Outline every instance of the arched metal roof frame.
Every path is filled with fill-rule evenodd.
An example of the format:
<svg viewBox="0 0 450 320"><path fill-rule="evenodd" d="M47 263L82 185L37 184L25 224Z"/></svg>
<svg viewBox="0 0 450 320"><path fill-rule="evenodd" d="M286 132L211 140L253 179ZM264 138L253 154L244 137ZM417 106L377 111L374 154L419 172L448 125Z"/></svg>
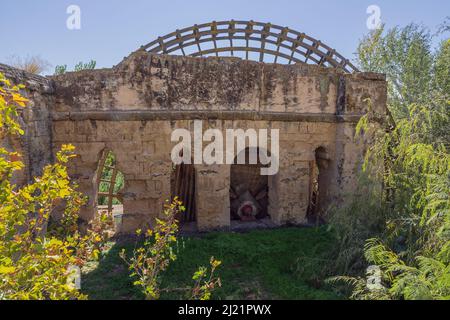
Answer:
<svg viewBox="0 0 450 320"><path fill-rule="evenodd" d="M348 73L359 71L351 62L333 49L320 41L305 34L294 30L269 23L264 23L252 21L238 21L230 20L201 24L177 30L153 41L141 47L141 50L145 50L151 53L162 54L173 54L180 51L182 55L196 57L222 53L227 52L234 56L236 52L245 52L245 59L249 60L249 52L259 53L259 61L264 63L265 55L274 57L273 63L279 63L279 58L285 59L288 64L297 63L311 63L323 66L341 69ZM218 46L218 41L229 41L229 46ZM212 43L212 48L202 49L201 44ZM196 47L197 51L186 53L186 49L190 47ZM241 45L234 46L236 41L245 42L245 46ZM251 42L259 42L259 47L253 46ZM272 49L268 48L268 44L272 45Z"/></svg>

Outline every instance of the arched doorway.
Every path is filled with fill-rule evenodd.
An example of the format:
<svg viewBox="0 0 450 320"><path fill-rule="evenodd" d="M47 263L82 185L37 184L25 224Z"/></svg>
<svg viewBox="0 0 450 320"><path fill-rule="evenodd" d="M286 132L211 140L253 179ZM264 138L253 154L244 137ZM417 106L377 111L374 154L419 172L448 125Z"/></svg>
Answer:
<svg viewBox="0 0 450 320"><path fill-rule="evenodd" d="M328 205L328 192L330 176L330 161L328 153L324 147L320 147L315 150L315 161L312 161L310 167L310 198L307 216L309 222L315 224L320 224L325 222L324 215Z"/></svg>
<svg viewBox="0 0 450 320"><path fill-rule="evenodd" d="M243 151L246 160L245 164L239 164L238 161L239 154L235 159L230 172L230 219L236 221L242 221L247 222L261 220L270 217L268 212L269 202L269 177L261 174L261 168L266 167L261 162L259 148L247 148ZM254 164L250 164L249 160L252 153L258 161Z"/></svg>
<svg viewBox="0 0 450 320"><path fill-rule="evenodd" d="M196 192L195 173L195 169L194 165L182 163L183 164L177 165L173 168L171 178L171 191L172 198L177 197L183 204L185 208L185 212L179 214L177 218L180 223L185 226L190 225L194 227L197 220L196 213L195 190Z"/></svg>
<svg viewBox="0 0 450 320"><path fill-rule="evenodd" d="M117 169L116 157L111 150L105 150L99 162L97 180L97 208L98 212L107 212L113 222L112 231L115 232L120 229L123 213L123 200L120 192L125 185L124 174Z"/></svg>

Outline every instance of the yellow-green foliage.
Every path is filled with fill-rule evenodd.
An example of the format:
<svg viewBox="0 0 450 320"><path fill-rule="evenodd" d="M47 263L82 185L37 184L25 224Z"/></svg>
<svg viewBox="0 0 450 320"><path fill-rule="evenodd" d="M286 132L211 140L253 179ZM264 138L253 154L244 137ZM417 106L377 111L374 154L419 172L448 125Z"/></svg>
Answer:
<svg viewBox="0 0 450 320"><path fill-rule="evenodd" d="M23 168L23 164L20 160L20 154L0 147L0 299L81 299L86 298L69 281L69 267L82 265L84 261L98 254L98 235L92 231L86 236L80 236L76 223L77 213L84 200L80 193L75 190L75 185L70 181L66 167L67 162L73 157L74 146L64 145L57 154L55 163L44 168L42 176L36 177L31 184L19 187L12 183L12 176L14 172ZM0 72L0 141L11 135L24 134L17 121L18 109L25 107L27 100L18 92L24 86L13 86ZM67 228L63 232L55 230L47 234L47 227L51 212L58 204L61 208L63 203L65 207L62 221Z"/></svg>
<svg viewBox="0 0 450 320"><path fill-rule="evenodd" d="M125 250L121 252L121 256L129 266L129 268L132 272L131 277L135 277L138 279L133 284L141 287L146 299L151 300L159 299L161 291L175 290L188 292L188 299L195 299L206 300L210 299L212 291L217 287L221 285L220 279L214 277L214 273L221 262L212 258L210 261L211 269L208 274L208 268L204 267L200 267L193 276L194 286L191 288L160 289L160 276L168 267L171 261L176 261L176 255L173 248L177 241L176 235L178 231L178 222L176 219L176 214L184 212L185 208L183 207L182 202L175 198L172 203L166 205L164 212L164 219L156 219L156 224L153 230L149 229L144 233L145 239L144 244L138 248L134 249L132 259L127 259ZM142 230L137 230L138 235L142 235Z"/></svg>

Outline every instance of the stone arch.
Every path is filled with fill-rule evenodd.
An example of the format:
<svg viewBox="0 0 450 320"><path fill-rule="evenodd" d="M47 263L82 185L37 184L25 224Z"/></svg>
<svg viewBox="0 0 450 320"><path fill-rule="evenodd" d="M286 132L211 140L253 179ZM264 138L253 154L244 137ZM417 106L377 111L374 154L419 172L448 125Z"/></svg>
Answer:
<svg viewBox="0 0 450 320"><path fill-rule="evenodd" d="M125 183L124 175L118 168L117 158L114 152L109 149L104 149L98 166L97 177L97 211L105 210L114 218L115 228L118 231L123 213L123 199L120 192L124 187L124 181Z"/></svg>
<svg viewBox="0 0 450 320"><path fill-rule="evenodd" d="M75 152L77 156L74 160L69 163L68 167L70 176L78 183L78 191L87 197L86 203L80 208L79 215L79 223L81 231L86 231L89 224L94 217L97 211L98 191L97 181L99 174L99 164L102 158L103 153L105 149L105 144L98 142L87 143L75 143ZM60 149L58 144L55 148L55 152Z"/></svg>
<svg viewBox="0 0 450 320"><path fill-rule="evenodd" d="M269 166L262 163L267 163L270 155L267 150L253 147L248 147L239 152L230 168L230 219L248 221L255 220L259 220L271 217L271 205L270 200L275 199L274 194L274 180L273 176L267 176L261 175L261 168ZM236 159L244 152L246 161L245 164L239 164ZM255 154L258 163L254 164L249 163L250 154Z"/></svg>

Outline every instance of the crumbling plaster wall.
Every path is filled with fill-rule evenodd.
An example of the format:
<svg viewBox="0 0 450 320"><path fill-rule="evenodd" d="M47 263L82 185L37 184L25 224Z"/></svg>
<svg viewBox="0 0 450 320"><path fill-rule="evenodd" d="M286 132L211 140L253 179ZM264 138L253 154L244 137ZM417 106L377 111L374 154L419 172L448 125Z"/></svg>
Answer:
<svg viewBox="0 0 450 320"><path fill-rule="evenodd" d="M0 65L0 71L13 84L23 84L27 87L22 93L28 100L27 107L19 110L21 114L19 121L25 132L23 136L12 136L3 141L2 145L11 150L15 150L22 154L22 160L25 165L25 169L21 171L17 171L14 177L14 182L20 185L32 181L33 177L40 175L44 166L52 162L53 158L51 146L52 134L50 110L54 104L53 92L54 92L52 80L39 76L1 64Z"/></svg>
<svg viewBox="0 0 450 320"><path fill-rule="evenodd" d="M360 116L367 112L367 99L371 100L373 109L382 117L386 103L386 82L382 75L367 73L345 74L337 70L308 65L280 65L259 63L232 58L195 58L158 55L136 52L112 69L84 71L51 77L52 94L46 105L50 111L48 123L52 128L50 136L53 153L64 143L74 144L79 155L71 165L71 174L79 180L81 190L89 196L89 202L80 214L82 220L89 221L95 212L96 196L95 184L98 162L103 149L112 150L116 156L118 168L125 174L125 187L122 191L124 199L124 215L121 232L128 233L151 223L161 213L164 202L170 197L170 179L172 167L170 153L174 144L170 142L171 131L176 128L193 128L194 119L203 119L205 128L216 128L225 132L227 128L280 129L280 169L277 175L270 177L269 212L273 221L278 224L305 222L310 190L310 163L315 160L315 151L319 146L326 149L330 165L330 184L327 191L329 202L341 201L343 196L354 189L357 166L362 157L364 144L353 139L355 126ZM229 200L230 165L196 165L197 224L200 231L230 226Z"/></svg>

